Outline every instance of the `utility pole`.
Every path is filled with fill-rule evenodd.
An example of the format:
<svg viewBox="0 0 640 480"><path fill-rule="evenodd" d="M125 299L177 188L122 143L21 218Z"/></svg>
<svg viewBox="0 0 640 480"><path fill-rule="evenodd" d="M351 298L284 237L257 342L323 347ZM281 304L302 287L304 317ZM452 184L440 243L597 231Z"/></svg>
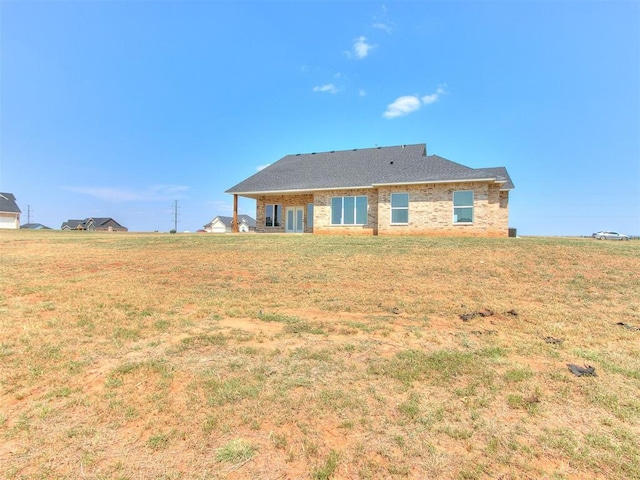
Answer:
<svg viewBox="0 0 640 480"><path fill-rule="evenodd" d="M31 224L31 205L28 205L27 208L28 208L27 213L27 223Z"/></svg>
<svg viewBox="0 0 640 480"><path fill-rule="evenodd" d="M177 232L178 218L178 202L176 199L174 202L174 232L178 233Z"/></svg>

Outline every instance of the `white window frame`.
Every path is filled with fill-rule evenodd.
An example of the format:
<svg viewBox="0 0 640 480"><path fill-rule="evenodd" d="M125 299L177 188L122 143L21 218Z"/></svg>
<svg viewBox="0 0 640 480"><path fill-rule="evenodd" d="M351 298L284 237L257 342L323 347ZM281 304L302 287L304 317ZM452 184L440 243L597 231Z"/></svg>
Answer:
<svg viewBox="0 0 640 480"><path fill-rule="evenodd" d="M409 201L410 201L408 192L395 192L390 194L390 225L408 225L409 221ZM397 195L406 195L407 203L407 207L393 207L393 198ZM399 211L402 210L406 210L407 214L407 222L393 222L393 215L394 211Z"/></svg>
<svg viewBox="0 0 640 480"><path fill-rule="evenodd" d="M369 207L368 202L368 196L364 195L347 195L343 196L336 196L331 198L331 225L336 226L360 226L368 224L368 211ZM344 210L345 198L353 198L353 213L354 223L344 223L345 214ZM358 223L357 221L358 217L357 212L358 214L357 204L358 206L358 198L364 198L366 202L366 219L365 223ZM333 206L335 199L340 199L341 203L340 223L334 223Z"/></svg>
<svg viewBox="0 0 640 480"><path fill-rule="evenodd" d="M280 228L282 225L282 221L280 217L282 213L282 204L265 204L265 228ZM267 225L267 209L271 206L272 208L273 216L272 221L272 225ZM276 224L277 221L277 226Z"/></svg>
<svg viewBox="0 0 640 480"><path fill-rule="evenodd" d="M472 190L459 190L453 192L452 201L453 212L452 213L452 221L453 225L472 225L474 221L475 215L475 209L474 205L475 201L475 192ZM456 205L455 198L457 193L465 193L470 191L471 195L471 205ZM469 222L457 221L456 209L469 208L471 209L471 221Z"/></svg>

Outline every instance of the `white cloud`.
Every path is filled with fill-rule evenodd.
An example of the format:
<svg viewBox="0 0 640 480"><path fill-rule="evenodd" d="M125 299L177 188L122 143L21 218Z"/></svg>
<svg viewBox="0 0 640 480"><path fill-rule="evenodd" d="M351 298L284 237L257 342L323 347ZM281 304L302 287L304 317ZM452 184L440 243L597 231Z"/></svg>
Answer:
<svg viewBox="0 0 640 480"><path fill-rule="evenodd" d="M356 58L361 59L366 58L368 55L370 50L374 48L374 46L367 43L366 37L362 36L356 39L352 47L355 54Z"/></svg>
<svg viewBox="0 0 640 480"><path fill-rule="evenodd" d="M433 94L424 96L421 99L424 105L425 104L429 104L433 103L438 100L439 95L436 93Z"/></svg>
<svg viewBox="0 0 640 480"><path fill-rule="evenodd" d="M391 33L393 29L393 22L388 21L388 8L383 4L378 13L374 15L372 27L376 29L382 30L388 32L386 33Z"/></svg>
<svg viewBox="0 0 640 480"><path fill-rule="evenodd" d="M437 88L436 92L430 95L427 95L422 97L422 101L424 104L428 104L433 103L439 99L440 95L446 93L444 87L447 85L442 85Z"/></svg>
<svg viewBox="0 0 640 480"><path fill-rule="evenodd" d="M259 165L256 169L256 171L260 171L266 168L272 164L265 164L263 165Z"/></svg>
<svg viewBox="0 0 640 480"><path fill-rule="evenodd" d="M446 93L444 87L446 86L441 84L433 94L425 95L420 97L415 95L402 96L396 99L395 101L388 105L386 110L383 114L383 117L391 119L407 115L415 111L419 110L422 106L434 103L439 99L442 94Z"/></svg>
<svg viewBox="0 0 640 480"><path fill-rule="evenodd" d="M324 92L334 94L338 92L337 88L334 84L330 83L322 86L317 86L313 88L314 93L315 92Z"/></svg>
<svg viewBox="0 0 640 480"><path fill-rule="evenodd" d="M60 187L64 190L91 196L104 200L115 202L144 201L163 201L180 198L184 198L184 193L190 188L186 186L174 185L158 185L149 187L145 190L139 191L123 188L83 186L85 187Z"/></svg>
<svg viewBox="0 0 640 480"><path fill-rule="evenodd" d="M185 192L191 187L179 185L157 185L148 188L147 193L152 197L158 196L161 197L180 195Z"/></svg>
<svg viewBox="0 0 640 480"><path fill-rule="evenodd" d="M421 106L421 101L418 97L414 96L401 96L389 105L383 115L386 118L394 118L407 115L408 114L419 109Z"/></svg>
<svg viewBox="0 0 640 480"><path fill-rule="evenodd" d="M380 22L375 22L377 23L373 23L372 26L373 28L382 30L388 33L391 33L392 31L392 27L384 23Z"/></svg>

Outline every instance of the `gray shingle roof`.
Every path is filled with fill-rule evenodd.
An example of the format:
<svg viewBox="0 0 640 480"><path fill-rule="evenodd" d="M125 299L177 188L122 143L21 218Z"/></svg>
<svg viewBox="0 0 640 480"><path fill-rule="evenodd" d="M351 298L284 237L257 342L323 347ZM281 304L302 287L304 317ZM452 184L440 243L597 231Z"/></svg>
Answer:
<svg viewBox="0 0 640 480"><path fill-rule="evenodd" d="M13 194L0 192L0 212L21 213L21 211L17 205L15 196Z"/></svg>
<svg viewBox="0 0 640 480"><path fill-rule="evenodd" d="M97 217L92 217L84 220L84 224L88 224L90 220L93 220L94 225L97 226L102 226L107 223L111 220L113 220L112 218L105 218L101 217L95 218ZM114 223L118 223L116 222L114 220Z"/></svg>
<svg viewBox="0 0 640 480"><path fill-rule="evenodd" d="M426 183L485 179L506 182L502 188L512 184L504 167L481 169L470 168L435 155L426 156L426 144L416 144L390 147L382 147L304 154L288 155L231 188L226 193L246 194L250 195L271 192L307 191L325 189L364 187L388 184Z"/></svg>
<svg viewBox="0 0 640 480"><path fill-rule="evenodd" d="M505 167L493 167L489 168L484 168L480 170L486 172L490 175L495 175L497 179L502 180L506 180L504 184L502 185L501 190L510 190L515 188L515 187Z"/></svg>
<svg viewBox="0 0 640 480"><path fill-rule="evenodd" d="M77 229L79 225L83 225L83 220L71 219L61 224L61 229L64 229L66 225L69 229Z"/></svg>
<svg viewBox="0 0 640 480"><path fill-rule="evenodd" d="M52 228L46 226L39 223L28 223L20 226L21 229L27 229L38 230L43 229L48 230Z"/></svg>
<svg viewBox="0 0 640 480"><path fill-rule="evenodd" d="M95 227L100 227L106 224L111 221L120 227L125 228L113 219L109 217L100 218L96 217L90 217L83 220L77 220L71 219L67 221L62 224L61 229L64 229L66 225L69 229L77 229L79 225L83 227L81 228L86 228L92 220Z"/></svg>

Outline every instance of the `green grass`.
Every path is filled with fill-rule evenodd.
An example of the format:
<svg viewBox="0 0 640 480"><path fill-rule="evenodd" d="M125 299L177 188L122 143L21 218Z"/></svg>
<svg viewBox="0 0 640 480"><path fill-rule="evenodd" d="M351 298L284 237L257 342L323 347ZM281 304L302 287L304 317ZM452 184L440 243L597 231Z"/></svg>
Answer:
<svg viewBox="0 0 640 480"><path fill-rule="evenodd" d="M243 376L244 377L231 378L224 380L220 380L213 378L205 381L203 385L209 405L214 406L219 406L227 404L233 404L238 403L246 399L256 398L259 394L262 388L261 384L254 379Z"/></svg>
<svg viewBox="0 0 640 480"><path fill-rule="evenodd" d="M215 458L220 462L237 463L249 460L256 453L256 448L246 441L242 439L235 439L230 441L222 447L217 450Z"/></svg>
<svg viewBox="0 0 640 480"><path fill-rule="evenodd" d="M527 478L640 478L638 431L640 423L638 333L614 325L618 321L640 326L640 243L606 243L575 239L506 239L339 237L243 235L78 235L64 232L0 234L3 244L0 279L0 434L6 454L0 465L1 478L73 478L81 469L90 478L136 478L141 464L152 478L287 478L496 478L508 471ZM573 377L565 364L593 364L599 376L591 378ZM458 315L488 309L496 314L463 322ZM545 344L546 336L565 339L562 345Z"/></svg>
<svg viewBox="0 0 640 480"><path fill-rule="evenodd" d="M392 359L376 361L370 365L370 373L387 376L408 384L418 381L427 381L431 382L444 381L449 382L456 377L470 375L485 375L487 371L482 360L482 356L467 352L461 352L444 350L428 353L416 350L407 350L397 353Z"/></svg>
<svg viewBox="0 0 640 480"><path fill-rule="evenodd" d="M339 458L339 454L333 449L329 454L325 462L322 466L317 469L313 471L311 477L315 480L328 480L332 477L336 470L338 466Z"/></svg>

